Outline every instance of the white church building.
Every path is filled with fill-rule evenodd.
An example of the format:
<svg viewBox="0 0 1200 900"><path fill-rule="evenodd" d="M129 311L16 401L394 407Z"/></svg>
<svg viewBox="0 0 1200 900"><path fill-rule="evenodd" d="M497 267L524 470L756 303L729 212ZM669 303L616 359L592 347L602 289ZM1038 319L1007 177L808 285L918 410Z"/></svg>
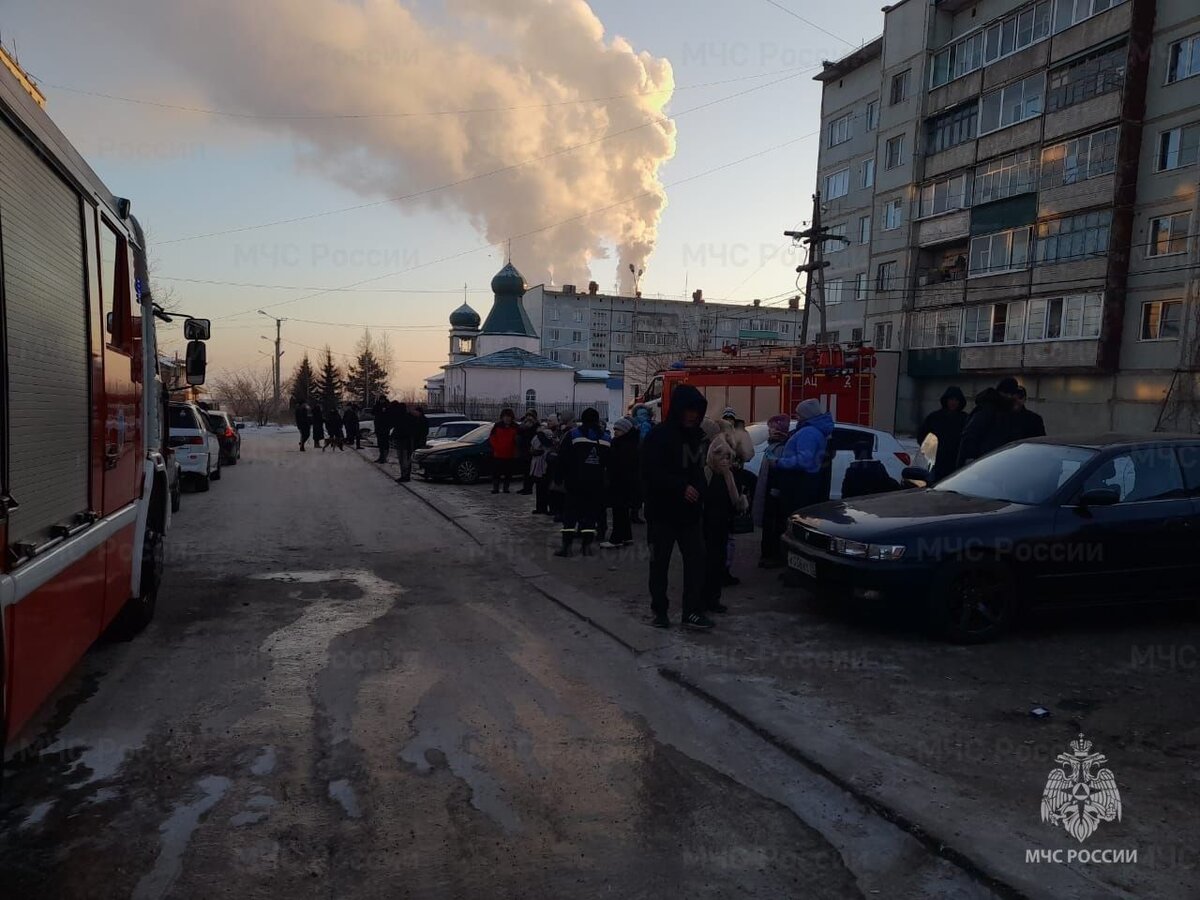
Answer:
<svg viewBox="0 0 1200 900"><path fill-rule="evenodd" d="M509 261L490 283L494 298L492 307L481 327L479 314L465 303L450 315L450 354L441 374L425 380L429 409L456 412L486 420L495 418L503 407L512 407L519 417L526 409L537 409L540 415L568 411L577 417L584 408L595 407L609 421L623 414L621 382L602 370L577 369L539 354L540 339L522 303L527 287L522 275Z"/></svg>

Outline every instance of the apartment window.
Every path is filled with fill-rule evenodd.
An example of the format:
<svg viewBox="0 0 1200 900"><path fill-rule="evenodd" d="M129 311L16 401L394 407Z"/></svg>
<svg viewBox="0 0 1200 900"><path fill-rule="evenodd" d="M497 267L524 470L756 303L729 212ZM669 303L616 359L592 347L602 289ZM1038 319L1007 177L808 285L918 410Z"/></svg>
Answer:
<svg viewBox="0 0 1200 900"><path fill-rule="evenodd" d="M556 306L551 306L551 321L558 321L560 317L560 309Z"/></svg>
<svg viewBox="0 0 1200 900"><path fill-rule="evenodd" d="M860 326L852 329L851 334L851 343L861 343L863 340L863 330Z"/></svg>
<svg viewBox="0 0 1200 900"><path fill-rule="evenodd" d="M558 341L560 338L560 334L559 329L553 328L549 330L549 339L553 341Z"/></svg>
<svg viewBox="0 0 1200 900"><path fill-rule="evenodd" d="M896 105L907 100L909 95L909 86L911 70L906 70L893 76L890 85L890 105Z"/></svg>
<svg viewBox="0 0 1200 900"><path fill-rule="evenodd" d="M844 299L843 295L844 283L842 279L832 279L825 282L824 287L824 299L826 306L840 304Z"/></svg>
<svg viewBox="0 0 1200 900"><path fill-rule="evenodd" d="M961 39L935 54L931 68L931 87L937 87L1044 39L1050 35L1052 12L1052 0L1040 0Z"/></svg>
<svg viewBox="0 0 1200 900"><path fill-rule="evenodd" d="M1024 301L989 304L967 307L964 311L962 341L963 345L987 343L998 344L1020 342L1024 332Z"/></svg>
<svg viewBox="0 0 1200 900"><path fill-rule="evenodd" d="M598 324L607 325L608 317L608 311L602 310L593 310L592 315L593 324Z"/></svg>
<svg viewBox="0 0 1200 900"><path fill-rule="evenodd" d="M1166 83L1170 84L1195 75L1200 74L1200 33L1170 44L1168 51L1168 61Z"/></svg>
<svg viewBox="0 0 1200 900"><path fill-rule="evenodd" d="M572 343L578 343L582 342L583 338L583 333L577 330L572 332L572 338L571 336Z"/></svg>
<svg viewBox="0 0 1200 900"><path fill-rule="evenodd" d="M629 318L627 313L620 312L615 315L615 324L619 327L627 327L629 324Z"/></svg>
<svg viewBox="0 0 1200 900"><path fill-rule="evenodd" d="M582 361L582 356L581 352L577 351L572 351L572 363L578 364Z"/></svg>
<svg viewBox="0 0 1200 900"><path fill-rule="evenodd" d="M839 198L846 195L849 190L849 168L842 169L827 176L825 180L825 199L830 200Z"/></svg>
<svg viewBox="0 0 1200 900"><path fill-rule="evenodd" d="M926 126L926 145L928 154L934 154L946 150L975 138L977 130L979 105L976 100L928 120Z"/></svg>
<svg viewBox="0 0 1200 900"><path fill-rule="evenodd" d="M979 125L979 134L984 134L1028 120L1041 114L1046 83L1045 72L1040 72L1024 79L1010 84L983 96L980 106Z"/></svg>
<svg viewBox="0 0 1200 900"><path fill-rule="evenodd" d="M878 127L879 119L879 100L874 100L867 103L865 119L866 123L865 127L866 131L870 131L874 130Z"/></svg>
<svg viewBox="0 0 1200 900"><path fill-rule="evenodd" d="M1140 337L1141 341L1175 340L1179 339L1182 314L1182 301L1178 300L1152 301L1142 303L1142 319Z"/></svg>
<svg viewBox="0 0 1200 900"><path fill-rule="evenodd" d="M1119 131L1117 126L1044 148L1042 155L1041 170L1042 188L1046 189L1075 183L1114 172L1115 168Z"/></svg>
<svg viewBox="0 0 1200 900"><path fill-rule="evenodd" d="M581 323L583 320L583 310L576 309L573 313L573 320L577 323Z"/></svg>
<svg viewBox="0 0 1200 900"><path fill-rule="evenodd" d="M894 261L882 262L877 266L876 281L876 292L882 292L891 290L896 279L896 273L897 263Z"/></svg>
<svg viewBox="0 0 1200 900"><path fill-rule="evenodd" d="M962 317L960 308L947 308L949 309L930 310L915 314L910 320L909 346L913 349L930 349L959 346L959 331ZM891 323L887 323L890 343ZM883 348L878 342L878 325L877 328L877 347Z"/></svg>
<svg viewBox="0 0 1200 900"><path fill-rule="evenodd" d="M898 135L887 140L885 147L885 168L890 170L901 166L904 162L904 135Z"/></svg>
<svg viewBox="0 0 1200 900"><path fill-rule="evenodd" d="M834 239L824 241L823 246L824 252L829 253L839 252L845 249L847 245L847 241ZM847 231L847 225L844 223L830 227L826 230L829 236L845 238Z"/></svg>
<svg viewBox="0 0 1200 900"><path fill-rule="evenodd" d="M859 300L866 300L868 275L865 271L854 275L854 299Z"/></svg>
<svg viewBox="0 0 1200 900"><path fill-rule="evenodd" d="M861 168L861 188L867 188L873 187L875 178L875 160L873 157L863 161Z"/></svg>
<svg viewBox="0 0 1200 900"><path fill-rule="evenodd" d="M777 329L778 328L779 335L786 336L790 335L791 329L790 322L782 321L778 323Z"/></svg>
<svg viewBox="0 0 1200 900"><path fill-rule="evenodd" d="M616 346L625 347L628 343L629 334L626 332L617 332L614 336L614 342Z"/></svg>
<svg viewBox="0 0 1200 900"><path fill-rule="evenodd" d="M1026 329L1026 340L1031 341L1082 339L1093 339L1099 337L1103 304L1103 294L1094 293L1047 299L1034 299L1029 301Z"/></svg>
<svg viewBox="0 0 1200 900"><path fill-rule="evenodd" d="M851 114L846 114L830 122L828 128L828 146L831 147L845 142L849 140L851 136Z"/></svg>
<svg viewBox="0 0 1200 900"><path fill-rule="evenodd" d="M1058 0L1054 25L1054 32L1058 33L1090 17L1120 4L1124 0Z"/></svg>
<svg viewBox="0 0 1200 900"><path fill-rule="evenodd" d="M835 330L818 333L816 341L819 344L835 344L840 342L840 331Z"/></svg>
<svg viewBox="0 0 1200 900"><path fill-rule="evenodd" d="M554 361L559 361L560 357L558 350L549 350L549 357Z"/></svg>
<svg viewBox="0 0 1200 900"><path fill-rule="evenodd" d="M980 204L1034 191L1036 187L1037 171L1037 160L1036 149L1021 151L983 163L976 167L974 177L973 204Z"/></svg>
<svg viewBox="0 0 1200 900"><path fill-rule="evenodd" d="M1155 257L1186 253L1191 219L1190 213L1184 212L1152 219L1150 223L1150 237L1146 256Z"/></svg>
<svg viewBox="0 0 1200 900"><path fill-rule="evenodd" d="M1108 249L1112 210L1107 209L1084 213L1043 222L1038 225L1037 262L1042 263L1060 262L1098 256L1106 253Z"/></svg>
<svg viewBox="0 0 1200 900"><path fill-rule="evenodd" d="M1104 48L1077 59L1050 73L1046 101L1046 111L1052 113L1121 89L1124 81L1127 53L1127 45L1123 42L1115 46Z"/></svg>
<svg viewBox="0 0 1200 900"><path fill-rule="evenodd" d="M859 238L859 243L865 245L870 242L871 232L871 216L867 215L859 217L859 226L858 230Z"/></svg>
<svg viewBox="0 0 1200 900"><path fill-rule="evenodd" d="M967 207L970 203L970 173L963 173L923 185L921 189L918 211L919 217L927 217Z"/></svg>
<svg viewBox="0 0 1200 900"><path fill-rule="evenodd" d="M893 336L893 324L891 321L875 323L873 344L876 349L883 350L891 349Z"/></svg>
<svg viewBox="0 0 1200 900"><path fill-rule="evenodd" d="M1024 269L1029 265L1030 226L1018 228L976 237L971 240L969 255L969 276L989 275Z"/></svg>
<svg viewBox="0 0 1200 900"><path fill-rule="evenodd" d="M1156 171L1164 171L1185 167L1196 163L1200 149L1200 124L1193 124L1164 131L1159 134L1156 158Z"/></svg>
<svg viewBox="0 0 1200 900"><path fill-rule="evenodd" d="M884 207L884 218L883 231L895 230L901 226L903 218L903 198L897 198L888 202Z"/></svg>

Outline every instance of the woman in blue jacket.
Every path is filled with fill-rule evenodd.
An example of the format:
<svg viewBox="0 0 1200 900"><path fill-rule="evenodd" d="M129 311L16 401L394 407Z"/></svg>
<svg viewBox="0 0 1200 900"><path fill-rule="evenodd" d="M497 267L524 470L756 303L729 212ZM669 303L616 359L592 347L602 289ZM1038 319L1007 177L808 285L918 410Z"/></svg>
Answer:
<svg viewBox="0 0 1200 900"><path fill-rule="evenodd" d="M822 411L820 401L809 398L796 406L797 428L787 442L781 455L774 465L774 471L779 474L781 491L786 503L787 514L799 508L828 500L829 488L824 471L829 439L834 429L834 420L830 414Z"/></svg>

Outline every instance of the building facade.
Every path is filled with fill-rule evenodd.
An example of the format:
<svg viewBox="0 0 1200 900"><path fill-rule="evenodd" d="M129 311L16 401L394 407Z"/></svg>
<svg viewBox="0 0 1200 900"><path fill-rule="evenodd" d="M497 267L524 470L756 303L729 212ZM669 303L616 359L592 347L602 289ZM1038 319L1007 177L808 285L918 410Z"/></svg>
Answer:
<svg viewBox="0 0 1200 900"><path fill-rule="evenodd" d="M801 314L794 303L784 305L707 303L701 291L694 292L692 302L601 294L593 281L584 293L567 284L556 290L542 285L529 288L524 302L540 338L540 352L552 359L578 368L607 370L618 378L624 373L626 357L659 357L673 360L694 353L719 351L725 347L793 343L797 338Z"/></svg>
<svg viewBox="0 0 1200 900"><path fill-rule="evenodd" d="M866 338L880 348L899 347L906 354L896 427L912 426L951 382L970 392L1009 374L1018 375L1053 434L1076 430L1200 430L1197 408L1197 209L1200 138L1200 7L1191 0L905 0L885 9L883 37L823 69L823 141L817 188L841 192L846 171L853 187L830 201L825 224L846 223L852 246L829 256L828 280L853 279ZM872 159L872 188L853 177Z"/></svg>

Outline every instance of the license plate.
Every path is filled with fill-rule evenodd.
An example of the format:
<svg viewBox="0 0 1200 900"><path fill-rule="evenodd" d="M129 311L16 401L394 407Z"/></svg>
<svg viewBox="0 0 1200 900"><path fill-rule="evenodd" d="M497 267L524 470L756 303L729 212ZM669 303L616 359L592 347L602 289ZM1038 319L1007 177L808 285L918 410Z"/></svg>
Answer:
<svg viewBox="0 0 1200 900"><path fill-rule="evenodd" d="M788 553L788 566L802 573L811 578L817 578L817 569L815 561L797 553Z"/></svg>

